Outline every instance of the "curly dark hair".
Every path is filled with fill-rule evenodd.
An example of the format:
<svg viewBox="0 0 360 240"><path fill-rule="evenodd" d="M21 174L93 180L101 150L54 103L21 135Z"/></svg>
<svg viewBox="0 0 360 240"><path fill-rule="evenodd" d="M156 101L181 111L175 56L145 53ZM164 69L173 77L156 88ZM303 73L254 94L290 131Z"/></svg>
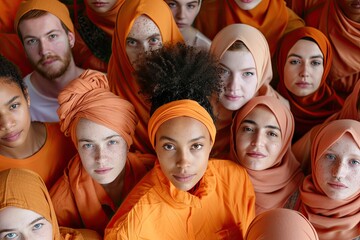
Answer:
<svg viewBox="0 0 360 240"><path fill-rule="evenodd" d="M22 92L26 98L27 96L27 88L22 78L21 72L17 66L9 60L0 54L0 76L1 82L4 82L8 84L16 84L22 91Z"/></svg>
<svg viewBox="0 0 360 240"><path fill-rule="evenodd" d="M159 49L142 54L135 63L135 77L140 87L140 93L144 95L151 104L150 116L158 108L163 105L172 101L184 99L190 99L196 101L208 111L211 116L215 119L212 110L210 99L213 95L218 96L221 88L221 81L219 77L219 63L211 54L204 50L178 43L174 45L166 45Z"/></svg>

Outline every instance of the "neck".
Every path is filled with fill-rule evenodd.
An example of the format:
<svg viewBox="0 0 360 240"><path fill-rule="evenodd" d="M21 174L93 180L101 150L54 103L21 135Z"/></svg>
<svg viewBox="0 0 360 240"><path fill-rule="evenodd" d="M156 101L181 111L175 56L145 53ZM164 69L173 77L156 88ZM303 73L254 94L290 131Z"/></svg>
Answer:
<svg viewBox="0 0 360 240"><path fill-rule="evenodd" d="M121 204L123 200L123 193L122 195L123 190L125 175L125 166L124 169L122 171L113 182L106 184L102 184L102 186L108 195L112 200L115 206L118 208Z"/></svg>
<svg viewBox="0 0 360 240"><path fill-rule="evenodd" d="M29 128L29 131L22 145L12 148L6 147L4 146L0 146L0 155L15 159L24 159L30 157L40 150L45 143L47 134L45 125L43 123L37 122L32 122Z"/></svg>

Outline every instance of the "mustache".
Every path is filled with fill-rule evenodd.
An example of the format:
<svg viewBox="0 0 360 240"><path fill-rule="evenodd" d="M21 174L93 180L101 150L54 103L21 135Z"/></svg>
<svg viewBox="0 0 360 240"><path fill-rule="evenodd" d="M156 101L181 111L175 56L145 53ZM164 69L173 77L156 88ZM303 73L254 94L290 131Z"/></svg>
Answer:
<svg viewBox="0 0 360 240"><path fill-rule="evenodd" d="M51 60L61 60L59 56L53 55L45 55L45 56L41 58L38 62L38 64L42 64L46 61Z"/></svg>

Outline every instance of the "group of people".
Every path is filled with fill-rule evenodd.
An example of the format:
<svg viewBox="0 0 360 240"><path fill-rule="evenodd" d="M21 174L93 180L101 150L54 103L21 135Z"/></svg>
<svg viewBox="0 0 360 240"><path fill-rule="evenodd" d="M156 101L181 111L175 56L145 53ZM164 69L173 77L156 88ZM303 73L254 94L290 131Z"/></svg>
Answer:
<svg viewBox="0 0 360 240"><path fill-rule="evenodd" d="M360 239L360 40L360 3L356 0L308 0L304 1L278 0L108 0L104 1L4 0L0 11L0 140L0 239L300 239Z"/></svg>

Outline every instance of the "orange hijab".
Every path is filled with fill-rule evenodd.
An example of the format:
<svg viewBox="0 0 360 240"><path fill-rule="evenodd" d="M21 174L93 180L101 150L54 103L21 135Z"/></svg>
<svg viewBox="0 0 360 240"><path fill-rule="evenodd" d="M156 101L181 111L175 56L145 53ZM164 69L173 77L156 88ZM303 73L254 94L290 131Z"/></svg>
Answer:
<svg viewBox="0 0 360 240"><path fill-rule="evenodd" d="M306 177L300 189L300 193L302 202L301 211L310 221L318 232L320 239L352 239L360 234L359 221L360 223L360 191L347 199L341 200L333 200L326 195L321 188L316 178L315 174L318 170L317 163L325 151L346 133L349 132L360 149L360 123L353 120L344 119L332 121L328 124L324 124L317 133L313 142L311 150L311 156L312 174Z"/></svg>
<svg viewBox="0 0 360 240"><path fill-rule="evenodd" d="M281 136L283 144L277 160L274 162L273 166L265 170L258 171L246 169L254 186L256 197L256 215L270 209L283 207L289 198L299 187L303 178L303 174L301 171L299 162L295 158L291 150L291 144L294 128L294 121L290 110L276 98L268 96L259 96L252 99L241 109L235 115L231 129L230 146L231 158L241 164L241 161L238 156L236 150L236 134L241 124L248 114L256 107L260 105L265 106L271 110L277 120L281 130Z"/></svg>
<svg viewBox="0 0 360 240"><path fill-rule="evenodd" d="M87 15L92 22L110 36L112 36L114 31L117 14L120 8L125 1L126 0L117 0L113 7L106 12L102 13L95 12L90 6L89 7L88 1L84 1L85 6Z"/></svg>
<svg viewBox="0 0 360 240"><path fill-rule="evenodd" d="M314 228L304 215L297 211L288 209L278 208L264 212L256 217L251 223L246 233L245 240L289 240L287 239L296 240L319 240L318 236Z"/></svg>
<svg viewBox="0 0 360 240"><path fill-rule="evenodd" d="M285 2L282 0L262 0L254 9L246 10L241 9L234 0L210 0L209 3L204 2L198 17L199 18L203 19L203 26L196 26L198 29L211 39L223 28L231 24L238 23L248 24L256 28L262 32L266 38L269 44L271 54L273 55L279 40L283 34L298 27L304 26L303 21L290 10L286 6ZM214 15L209 16L207 11L208 9L207 5L215 9L215 7L210 5L217 5L216 8L219 11L213 11ZM210 18L214 23L216 20L217 26L211 30L211 22L209 27L206 22Z"/></svg>
<svg viewBox="0 0 360 240"><path fill-rule="evenodd" d="M198 102L187 99L174 101L163 105L156 110L151 117L149 121L148 128L148 133L151 144L155 150L155 141L156 133L159 127L165 122L171 119L184 116L193 118L201 122L208 129L213 147L214 140L216 136L216 129L213 120L210 115Z"/></svg>
<svg viewBox="0 0 360 240"><path fill-rule="evenodd" d="M66 136L70 135L76 147L77 147L76 127L80 119L83 118L90 120L111 129L120 134L123 139L127 142L128 148L132 143L132 138L137 121L137 117L132 104L110 92L106 76L102 73L94 70L86 70L79 78L70 82L63 91L59 94L58 99L60 105L57 112L59 116L61 131L63 131Z"/></svg>
<svg viewBox="0 0 360 240"><path fill-rule="evenodd" d="M332 64L332 49L330 43L324 34L312 27L302 27L304 28L299 28L288 34L284 37L280 47L279 48L279 52L277 64L280 80L278 86L278 92L289 101L291 110L295 119L295 130L294 139L297 139L309 131L312 127L325 121L330 116L340 110L343 104L343 101L327 83L326 80ZM319 47L323 55L323 64L324 70L320 85L317 91L310 95L309 96L301 97L296 96L289 92L285 86L284 79L284 68L287 61L287 57L290 50L296 42L305 37L309 37L315 41Z"/></svg>
<svg viewBox="0 0 360 240"><path fill-rule="evenodd" d="M175 22L171 11L166 3L162 0L131 0L124 3L120 9L117 19L113 37L112 50L113 53L110 58L108 69L108 73L109 83L111 91L123 98L131 102L135 107L136 112L139 117L139 124L137 127L133 146L135 150L139 150L144 153L152 153L153 150L147 136L147 123L149 119L150 106L146 101L144 97L139 94L140 89L132 74L134 70L128 58L125 50L126 42L126 38L131 29L134 22L140 15L145 15L154 21L160 31L163 44L168 43L174 43L183 41L181 34Z"/></svg>

